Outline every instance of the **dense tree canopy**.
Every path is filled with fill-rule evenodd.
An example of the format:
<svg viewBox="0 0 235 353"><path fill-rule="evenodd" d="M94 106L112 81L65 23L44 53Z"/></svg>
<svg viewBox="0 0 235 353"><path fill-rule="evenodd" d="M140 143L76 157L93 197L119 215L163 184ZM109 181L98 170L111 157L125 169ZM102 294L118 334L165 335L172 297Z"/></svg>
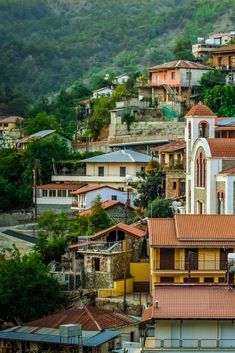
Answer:
<svg viewBox="0 0 235 353"><path fill-rule="evenodd" d="M40 317L52 313L61 302L62 296L61 298L60 285L52 276L45 265L41 262L40 258L35 252L28 255L21 256L17 250L12 250L10 253L10 259L8 251L0 253L0 306L1 318L7 321L11 321L17 324L39 318Z"/></svg>
<svg viewBox="0 0 235 353"><path fill-rule="evenodd" d="M174 214L172 207L172 201L162 198L156 198L156 199L149 203L147 209L146 215L147 217L156 218L172 218Z"/></svg>
<svg viewBox="0 0 235 353"><path fill-rule="evenodd" d="M221 117L234 116L235 114L235 87L226 85L219 85L207 90L205 94L204 95L204 103L209 106L216 115Z"/></svg>

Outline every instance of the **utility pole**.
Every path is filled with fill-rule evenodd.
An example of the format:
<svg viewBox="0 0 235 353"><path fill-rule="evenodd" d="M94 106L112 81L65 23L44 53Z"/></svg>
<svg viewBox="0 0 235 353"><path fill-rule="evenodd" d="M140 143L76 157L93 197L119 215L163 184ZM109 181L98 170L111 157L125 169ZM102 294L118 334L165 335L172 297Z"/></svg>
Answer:
<svg viewBox="0 0 235 353"><path fill-rule="evenodd" d="M37 202L37 181L38 177L39 161L38 159L34 159L33 177L33 196L34 202L33 200L34 208L34 219L37 220L38 213Z"/></svg>
<svg viewBox="0 0 235 353"><path fill-rule="evenodd" d="M124 275L123 277L124 281L123 298L123 310L125 314L127 310L126 295L126 278L127 272L126 274L127 260L127 241L126 238L123 242L124 259Z"/></svg>
<svg viewBox="0 0 235 353"><path fill-rule="evenodd" d="M75 142L77 145L78 137L78 108L80 107L76 106L75 109Z"/></svg>

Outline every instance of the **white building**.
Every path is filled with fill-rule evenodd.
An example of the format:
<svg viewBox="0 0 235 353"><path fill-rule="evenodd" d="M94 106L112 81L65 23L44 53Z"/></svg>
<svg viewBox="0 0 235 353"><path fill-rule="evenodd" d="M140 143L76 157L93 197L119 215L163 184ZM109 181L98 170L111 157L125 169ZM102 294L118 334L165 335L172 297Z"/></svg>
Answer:
<svg viewBox="0 0 235 353"><path fill-rule="evenodd" d="M186 142L187 163L186 180L186 213L196 213L200 214L204 213L209 214L235 214L235 208L234 194L235 188L235 139L234 130L235 132L234 118L216 118L215 114L205 105L199 103L190 110L185 117L187 121L185 138Z"/></svg>
<svg viewBox="0 0 235 353"><path fill-rule="evenodd" d="M235 347L234 329L235 309L235 293L229 286L225 285L168 285L161 285L155 287L153 302L153 306L144 311L142 317L142 323L149 335L145 339L144 346L142 352L150 353L160 351L171 353L186 351L201 352L217 352L221 353L228 350L234 353Z"/></svg>
<svg viewBox="0 0 235 353"><path fill-rule="evenodd" d="M113 91L113 89L109 87L104 87L93 91L93 95L92 98L95 99L100 97L105 96L107 97L112 95Z"/></svg>

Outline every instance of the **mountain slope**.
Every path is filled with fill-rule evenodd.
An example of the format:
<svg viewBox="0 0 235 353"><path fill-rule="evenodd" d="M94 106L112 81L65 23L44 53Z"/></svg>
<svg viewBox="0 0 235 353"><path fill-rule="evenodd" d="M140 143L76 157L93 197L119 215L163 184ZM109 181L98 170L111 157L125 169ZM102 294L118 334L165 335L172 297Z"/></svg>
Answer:
<svg viewBox="0 0 235 353"><path fill-rule="evenodd" d="M235 4L234 0L213 1L209 0L148 0L13 0L0 0L0 72L1 82L20 87L36 95L57 90L62 86L67 86L79 79L87 79L93 74L112 72L116 74L144 68L148 65L153 65L173 58L170 49L174 44L177 37L186 37L194 41L197 36L206 36L210 31L232 30L232 25L235 21Z"/></svg>

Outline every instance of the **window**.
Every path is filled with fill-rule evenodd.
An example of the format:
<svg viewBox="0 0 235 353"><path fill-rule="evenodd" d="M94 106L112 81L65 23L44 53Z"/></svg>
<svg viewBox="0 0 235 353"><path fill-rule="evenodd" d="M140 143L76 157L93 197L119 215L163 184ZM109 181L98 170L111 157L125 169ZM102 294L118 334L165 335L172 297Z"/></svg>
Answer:
<svg viewBox="0 0 235 353"><path fill-rule="evenodd" d="M58 190L57 192L57 196L60 197L66 197L66 190Z"/></svg>
<svg viewBox="0 0 235 353"><path fill-rule="evenodd" d="M47 190L43 190L43 197L47 197Z"/></svg>
<svg viewBox="0 0 235 353"><path fill-rule="evenodd" d="M145 167L143 165L141 168L141 173L145 173Z"/></svg>
<svg viewBox="0 0 235 353"><path fill-rule="evenodd" d="M126 175L126 167L120 167L120 177L125 177Z"/></svg>
<svg viewBox="0 0 235 353"><path fill-rule="evenodd" d="M199 201L197 201L197 214L203 214L204 212L204 206L203 202Z"/></svg>
<svg viewBox="0 0 235 353"><path fill-rule="evenodd" d="M226 278L224 277L219 277L218 280L219 283L225 283L226 282Z"/></svg>
<svg viewBox="0 0 235 353"><path fill-rule="evenodd" d="M111 200L117 200L117 195L112 195L111 198Z"/></svg>
<svg viewBox="0 0 235 353"><path fill-rule="evenodd" d="M56 197L56 190L49 190L49 197Z"/></svg>
<svg viewBox="0 0 235 353"><path fill-rule="evenodd" d="M204 277L204 283L214 283L214 278L212 277Z"/></svg>
<svg viewBox="0 0 235 353"><path fill-rule="evenodd" d="M190 70L189 70L187 71L186 72L186 80L189 81L191 80L192 74Z"/></svg>
<svg viewBox="0 0 235 353"><path fill-rule="evenodd" d="M160 277L160 283L174 283L174 277Z"/></svg>
<svg viewBox="0 0 235 353"><path fill-rule="evenodd" d="M191 278L190 276L190 278L186 277L185 279L184 277L184 283L199 283L199 278L195 277Z"/></svg>
<svg viewBox="0 0 235 353"><path fill-rule="evenodd" d="M209 136L209 126L208 122L202 121L201 123L200 121L199 128L199 137L203 137L205 138Z"/></svg>
<svg viewBox="0 0 235 353"><path fill-rule="evenodd" d="M130 342L134 342L134 331L131 331L130 334Z"/></svg>
<svg viewBox="0 0 235 353"><path fill-rule="evenodd" d="M98 176L102 176L100 177L104 176L104 167L103 166L99 166L98 169Z"/></svg>
<svg viewBox="0 0 235 353"><path fill-rule="evenodd" d="M112 340L108 342L108 351L111 352L115 349L115 340Z"/></svg>
<svg viewBox="0 0 235 353"><path fill-rule="evenodd" d="M172 72L171 75L171 79L174 80L175 80L175 72Z"/></svg>
<svg viewBox="0 0 235 353"><path fill-rule="evenodd" d="M217 195L217 202L218 210L218 214L223 214L224 212L224 192L218 192Z"/></svg>
<svg viewBox="0 0 235 353"><path fill-rule="evenodd" d="M177 186L177 184L175 180L172 184L172 189L175 190L176 190Z"/></svg>
<svg viewBox="0 0 235 353"><path fill-rule="evenodd" d="M204 159L202 153L200 153L198 158L197 159L196 164L197 162L197 187L205 187L205 157Z"/></svg>
<svg viewBox="0 0 235 353"><path fill-rule="evenodd" d="M189 122L188 125L188 139L191 139L191 122Z"/></svg>
<svg viewBox="0 0 235 353"><path fill-rule="evenodd" d="M100 258L96 257L95 256L92 260L92 266L93 270L98 271L100 271Z"/></svg>

